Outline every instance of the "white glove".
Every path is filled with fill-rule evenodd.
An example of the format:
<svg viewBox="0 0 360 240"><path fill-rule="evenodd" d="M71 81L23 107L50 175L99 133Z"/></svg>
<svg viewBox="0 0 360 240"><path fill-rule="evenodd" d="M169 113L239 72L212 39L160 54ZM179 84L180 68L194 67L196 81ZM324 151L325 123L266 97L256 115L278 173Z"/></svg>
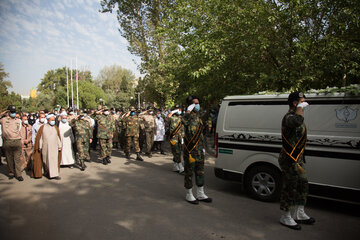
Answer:
<svg viewBox="0 0 360 240"><path fill-rule="evenodd" d="M184 139L182 137L181 142L182 146L184 143Z"/></svg>
<svg viewBox="0 0 360 240"><path fill-rule="evenodd" d="M173 113L171 114L175 114L178 110L174 110L170 112Z"/></svg>
<svg viewBox="0 0 360 240"><path fill-rule="evenodd" d="M203 150L204 156L206 152L204 148Z"/></svg>
<svg viewBox="0 0 360 240"><path fill-rule="evenodd" d="M195 107L196 104L190 104L192 105L188 106L187 110L191 112Z"/></svg>
<svg viewBox="0 0 360 240"><path fill-rule="evenodd" d="M297 107L300 107L304 109L308 106L310 105L306 102L304 102L299 104L298 103Z"/></svg>

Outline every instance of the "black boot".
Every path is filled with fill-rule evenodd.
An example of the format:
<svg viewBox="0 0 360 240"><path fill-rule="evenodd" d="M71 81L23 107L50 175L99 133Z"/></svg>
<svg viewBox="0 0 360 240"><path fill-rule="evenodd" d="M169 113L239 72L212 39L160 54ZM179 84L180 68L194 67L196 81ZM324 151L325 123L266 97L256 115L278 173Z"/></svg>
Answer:
<svg viewBox="0 0 360 240"><path fill-rule="evenodd" d="M103 165L107 165L108 163L106 159L106 156L102 161Z"/></svg>
<svg viewBox="0 0 360 240"><path fill-rule="evenodd" d="M130 153L125 153L126 157L126 158L130 160Z"/></svg>
<svg viewBox="0 0 360 240"><path fill-rule="evenodd" d="M80 163L80 170L83 171L85 170L85 167L84 160L81 160Z"/></svg>
<svg viewBox="0 0 360 240"><path fill-rule="evenodd" d="M107 163L111 163L110 158L110 156L108 156L106 157Z"/></svg>
<svg viewBox="0 0 360 240"><path fill-rule="evenodd" d="M141 161L143 161L142 156L141 158L140 153L136 153L137 155L137 156L136 160Z"/></svg>

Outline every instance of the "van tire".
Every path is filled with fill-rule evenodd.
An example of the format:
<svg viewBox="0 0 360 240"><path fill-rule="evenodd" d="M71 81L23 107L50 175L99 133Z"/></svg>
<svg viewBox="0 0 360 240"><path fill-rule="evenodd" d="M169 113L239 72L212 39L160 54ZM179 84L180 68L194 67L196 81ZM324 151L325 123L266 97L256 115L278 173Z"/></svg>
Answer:
<svg viewBox="0 0 360 240"><path fill-rule="evenodd" d="M253 167L246 173L245 178L244 186L249 196L257 200L271 202L279 200L282 186L281 173L279 170L274 167L267 165L258 165Z"/></svg>

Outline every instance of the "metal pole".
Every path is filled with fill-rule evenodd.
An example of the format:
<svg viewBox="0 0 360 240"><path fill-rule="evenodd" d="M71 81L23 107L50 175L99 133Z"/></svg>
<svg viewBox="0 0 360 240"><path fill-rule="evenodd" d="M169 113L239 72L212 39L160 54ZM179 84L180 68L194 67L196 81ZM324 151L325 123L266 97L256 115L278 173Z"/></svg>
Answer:
<svg viewBox="0 0 360 240"><path fill-rule="evenodd" d="M66 77L67 91L67 107L69 107L69 100L68 85L68 69L66 66Z"/></svg>
<svg viewBox="0 0 360 240"><path fill-rule="evenodd" d="M77 109L79 109L79 101L78 86L78 71L77 60L77 56L76 58L76 81L77 95Z"/></svg>
<svg viewBox="0 0 360 240"><path fill-rule="evenodd" d="M140 103L140 92L136 94L138 94L138 108L140 109L141 108Z"/></svg>
<svg viewBox="0 0 360 240"><path fill-rule="evenodd" d="M72 58L71 61L71 93L72 97L71 95L72 99L72 108L74 108L73 93L73 86L72 71Z"/></svg>

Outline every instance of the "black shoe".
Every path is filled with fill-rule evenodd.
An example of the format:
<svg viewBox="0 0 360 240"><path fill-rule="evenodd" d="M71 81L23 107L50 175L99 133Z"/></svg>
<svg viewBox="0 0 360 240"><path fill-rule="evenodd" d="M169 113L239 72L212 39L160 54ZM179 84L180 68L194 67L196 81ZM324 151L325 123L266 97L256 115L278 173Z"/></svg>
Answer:
<svg viewBox="0 0 360 240"><path fill-rule="evenodd" d="M17 180L20 181L24 181L23 177L21 175L20 177L16 177Z"/></svg>
<svg viewBox="0 0 360 240"><path fill-rule="evenodd" d="M166 155L165 152L161 150L161 154L164 155Z"/></svg>
<svg viewBox="0 0 360 240"><path fill-rule="evenodd" d="M198 205L199 203L199 201L198 200L190 201L186 200L187 202L191 204Z"/></svg>
<svg viewBox="0 0 360 240"><path fill-rule="evenodd" d="M107 165L108 163L105 157L102 161L103 165Z"/></svg>
<svg viewBox="0 0 360 240"><path fill-rule="evenodd" d="M14 178L15 177L11 175L7 177L9 178L8 179L10 180Z"/></svg>
<svg viewBox="0 0 360 240"><path fill-rule="evenodd" d="M305 220L295 220L296 223L300 224L313 225L315 223L315 219L311 217L309 219Z"/></svg>
<svg viewBox="0 0 360 240"><path fill-rule="evenodd" d="M212 198L209 198L209 197L205 199L197 199L198 201L207 203L211 203L212 202Z"/></svg>
<svg viewBox="0 0 360 240"><path fill-rule="evenodd" d="M299 225L298 224L293 226L289 225L284 225L286 224L281 223L282 225L294 230L301 230L301 226Z"/></svg>
<svg viewBox="0 0 360 240"><path fill-rule="evenodd" d="M130 160L130 153L126 153L125 156L126 154L126 158Z"/></svg>
<svg viewBox="0 0 360 240"><path fill-rule="evenodd" d="M111 163L110 158L110 156L109 156L107 157L106 158L107 162L110 163Z"/></svg>
<svg viewBox="0 0 360 240"><path fill-rule="evenodd" d="M150 158L152 158L152 154L150 153L146 153L145 155Z"/></svg>
<svg viewBox="0 0 360 240"><path fill-rule="evenodd" d="M140 161L144 161L140 155L140 153L137 153L137 157L136 160Z"/></svg>

